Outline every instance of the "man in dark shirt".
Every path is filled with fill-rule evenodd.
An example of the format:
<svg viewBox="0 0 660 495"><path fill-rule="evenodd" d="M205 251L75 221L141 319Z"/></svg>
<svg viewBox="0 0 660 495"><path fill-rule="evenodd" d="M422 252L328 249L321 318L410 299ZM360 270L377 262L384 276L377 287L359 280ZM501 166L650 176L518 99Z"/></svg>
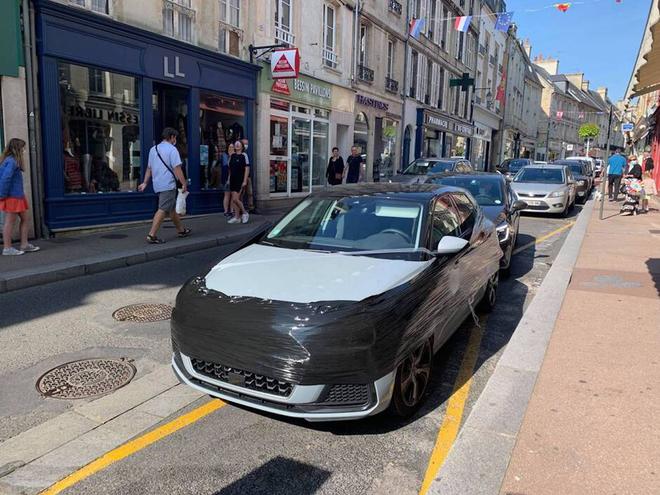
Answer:
<svg viewBox="0 0 660 495"><path fill-rule="evenodd" d="M357 147L353 146L351 149L351 155L347 159L347 166L344 170L346 175L346 183L356 183L360 181L362 177L362 165L364 161L362 157L358 152Z"/></svg>

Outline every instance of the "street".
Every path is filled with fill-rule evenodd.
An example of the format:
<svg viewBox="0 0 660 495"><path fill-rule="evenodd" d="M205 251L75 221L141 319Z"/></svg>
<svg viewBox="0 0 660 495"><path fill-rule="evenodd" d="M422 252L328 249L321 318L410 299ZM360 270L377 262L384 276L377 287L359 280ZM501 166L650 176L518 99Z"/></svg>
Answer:
<svg viewBox="0 0 660 495"><path fill-rule="evenodd" d="M415 494L434 476L464 420L482 391L519 320L553 262L581 208L577 206L569 219L523 215L510 277L501 281L496 309L490 316L480 315L480 329L470 318L435 357L430 393L420 411L410 420L403 423L385 415L347 423L307 423L259 414L229 404L149 446L91 475L64 492L74 494L211 493L220 494L265 493L327 494L342 493L358 494L387 493ZM76 359L99 357L130 358L137 369L136 379L171 360L168 322L146 323L116 322L111 315L117 308L136 303L172 303L180 285L191 276L199 274L232 251L233 246L226 246L1 295L2 321L0 344L5 352L0 367L0 442L69 410L76 402L41 397L34 387L38 378L51 368ZM209 401L204 397L161 423L165 424Z"/></svg>

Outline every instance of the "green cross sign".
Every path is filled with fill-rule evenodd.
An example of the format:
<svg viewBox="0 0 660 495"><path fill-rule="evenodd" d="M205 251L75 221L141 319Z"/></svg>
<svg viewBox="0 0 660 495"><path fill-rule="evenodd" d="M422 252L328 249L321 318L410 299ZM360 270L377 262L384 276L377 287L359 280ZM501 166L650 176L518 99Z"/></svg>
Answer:
<svg viewBox="0 0 660 495"><path fill-rule="evenodd" d="M469 87L474 86L475 82L474 78L470 78L470 73L463 73L461 78L457 79L450 79L450 87L454 87L459 86L463 92L468 91Z"/></svg>

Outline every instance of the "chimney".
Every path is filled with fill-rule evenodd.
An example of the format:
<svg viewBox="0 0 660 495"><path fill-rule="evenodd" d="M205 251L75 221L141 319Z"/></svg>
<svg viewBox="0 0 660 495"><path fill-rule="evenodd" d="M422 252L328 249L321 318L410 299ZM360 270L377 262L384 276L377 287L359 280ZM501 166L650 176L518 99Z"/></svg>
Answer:
<svg viewBox="0 0 660 495"><path fill-rule="evenodd" d="M582 88L581 89L586 92L589 92L589 82L588 80L584 80L582 84Z"/></svg>
<svg viewBox="0 0 660 495"><path fill-rule="evenodd" d="M584 74L582 73L575 73L573 74L565 74L566 78L575 86L580 89L583 89L584 79Z"/></svg>
<svg viewBox="0 0 660 495"><path fill-rule="evenodd" d="M531 59L531 53L532 49L531 44L529 39L528 38L524 40L523 44L523 48L528 57Z"/></svg>
<svg viewBox="0 0 660 495"><path fill-rule="evenodd" d="M559 60L555 59L551 57L544 59L539 56L539 57L535 63L539 66L545 70L551 75L557 75L559 71Z"/></svg>
<svg viewBox="0 0 660 495"><path fill-rule="evenodd" d="M597 92L601 97L604 101L607 101L608 93L608 88L606 87L599 87L597 90Z"/></svg>

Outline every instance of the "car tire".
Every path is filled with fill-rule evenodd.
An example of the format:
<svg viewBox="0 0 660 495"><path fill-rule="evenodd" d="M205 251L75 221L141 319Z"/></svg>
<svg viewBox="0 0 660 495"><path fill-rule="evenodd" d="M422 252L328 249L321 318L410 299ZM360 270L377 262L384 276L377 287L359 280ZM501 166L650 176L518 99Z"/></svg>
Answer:
<svg viewBox="0 0 660 495"><path fill-rule="evenodd" d="M507 250L507 253L505 253L505 258L507 262L505 267L500 269L500 275L505 278L509 277L511 273L511 266L514 248L515 245L513 241Z"/></svg>
<svg viewBox="0 0 660 495"><path fill-rule="evenodd" d="M499 271L490 277L486 285L486 289L478 307L482 311L488 313L492 312L495 308L497 296L497 291L499 283Z"/></svg>
<svg viewBox="0 0 660 495"><path fill-rule="evenodd" d="M389 408L390 413L395 416L402 418L407 418L413 415L422 403L430 382L433 362L433 348L431 339L427 339L404 359L397 369L392 398Z"/></svg>
<svg viewBox="0 0 660 495"><path fill-rule="evenodd" d="M567 204L562 212L559 214L561 218L565 218L568 217L569 211L569 204Z"/></svg>

